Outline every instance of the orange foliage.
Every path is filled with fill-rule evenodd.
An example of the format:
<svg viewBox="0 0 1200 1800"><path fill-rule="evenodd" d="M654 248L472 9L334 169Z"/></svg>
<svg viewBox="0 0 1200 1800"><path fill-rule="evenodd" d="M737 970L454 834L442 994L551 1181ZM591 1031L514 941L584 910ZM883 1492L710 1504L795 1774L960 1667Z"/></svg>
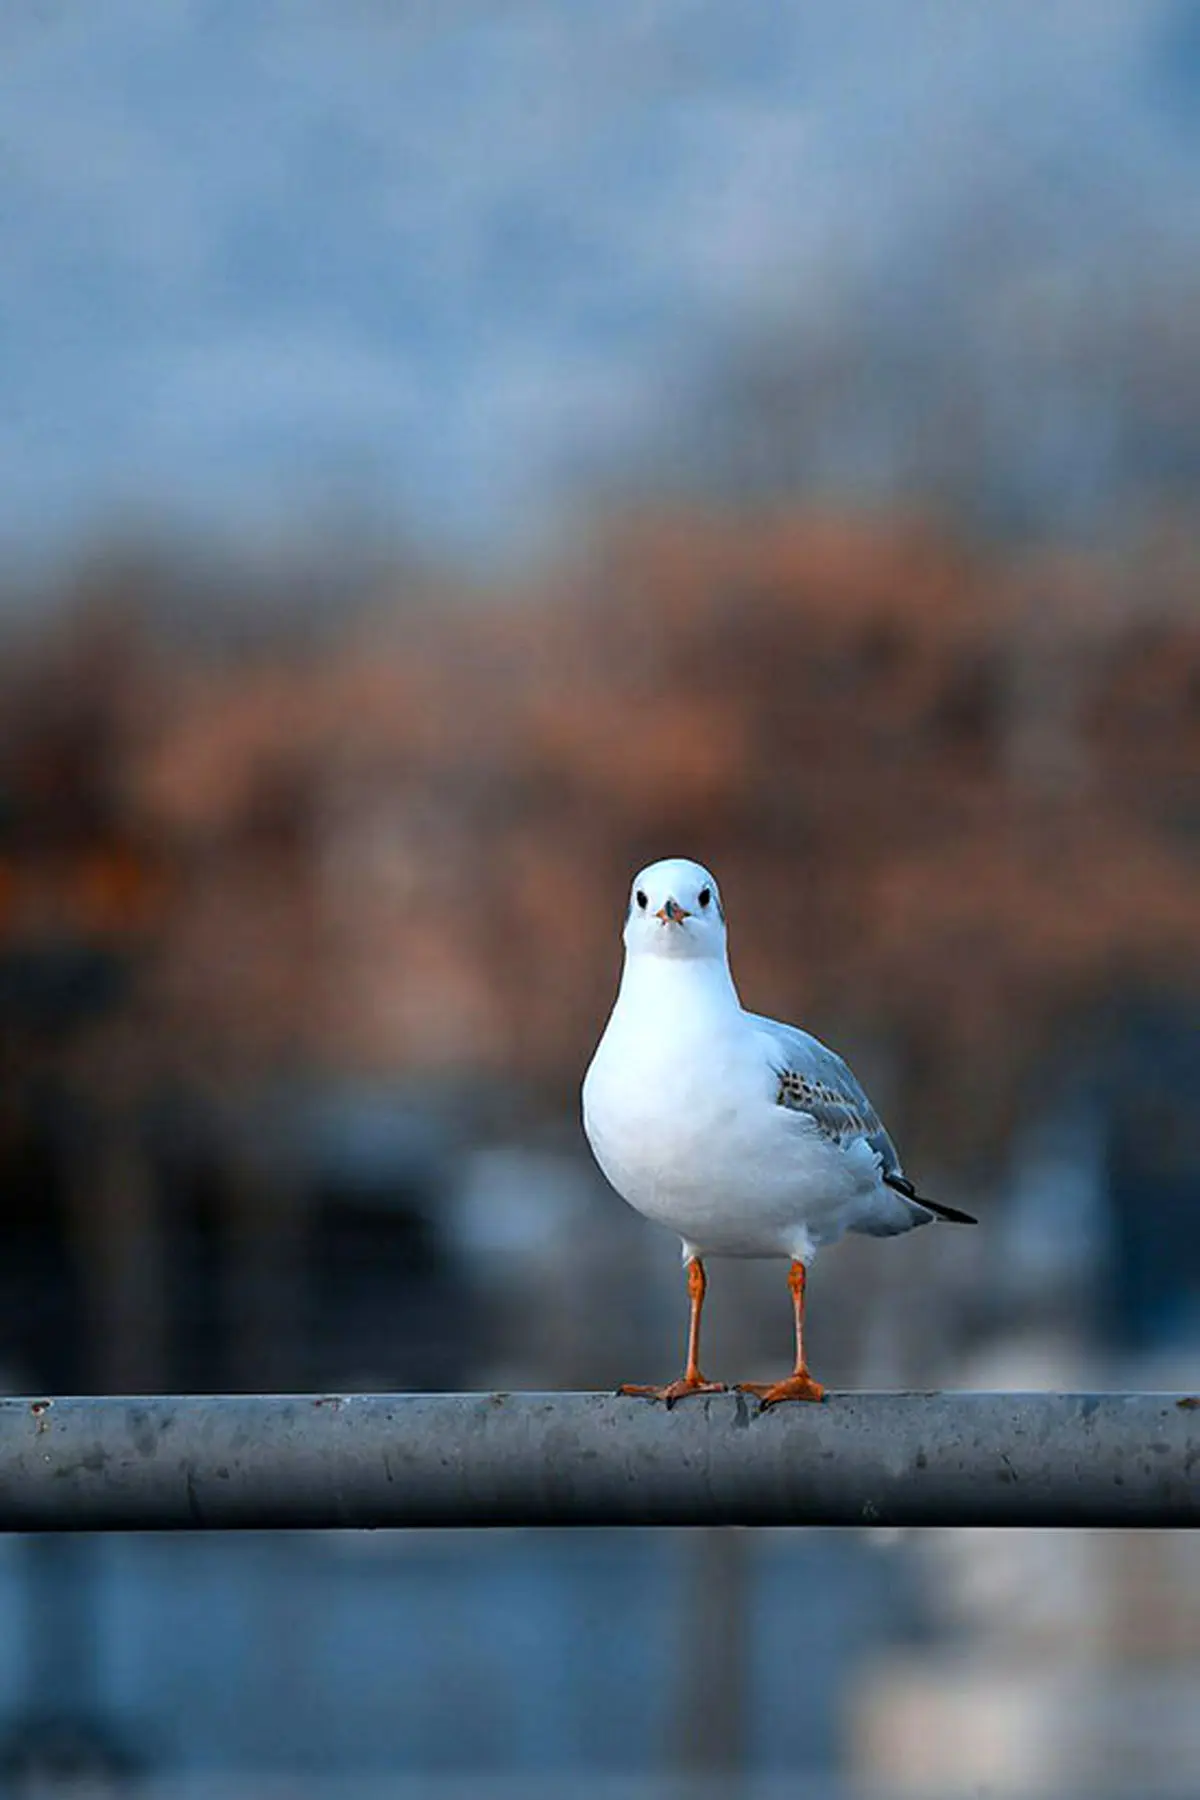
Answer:
<svg viewBox="0 0 1200 1800"><path fill-rule="evenodd" d="M564 1100L572 1093L614 990L624 889L632 869L649 857L686 852L715 866L730 904L736 966L746 1000L845 1039L888 1042L913 1126L968 1144L998 1125L1047 1044L1116 993L1200 983L1200 638L1185 570L1124 571L1065 557L1007 563L972 554L928 529L824 520L679 517L630 529L538 590L484 606L381 617L318 652L203 667L163 652L139 678L137 703L106 751L122 814L176 872L141 988L146 1026L227 1075L294 1061L374 1069L496 1070ZM146 894L112 855L85 865L94 909L137 911ZM12 857L6 862L4 916L12 918Z"/></svg>

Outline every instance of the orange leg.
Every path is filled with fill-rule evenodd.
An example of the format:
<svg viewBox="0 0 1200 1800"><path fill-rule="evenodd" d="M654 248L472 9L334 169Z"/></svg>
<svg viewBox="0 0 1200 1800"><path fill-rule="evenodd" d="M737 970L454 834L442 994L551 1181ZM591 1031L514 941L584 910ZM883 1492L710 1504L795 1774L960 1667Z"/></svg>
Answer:
<svg viewBox="0 0 1200 1800"><path fill-rule="evenodd" d="M699 1348L701 1313L706 1290L706 1278L702 1262L697 1256L687 1262L687 1286L691 1305L686 1368L681 1377L665 1386L623 1384L617 1394L648 1397L664 1401L669 1408L679 1399L688 1395L725 1392L725 1384L707 1381L699 1369Z"/></svg>
<svg viewBox="0 0 1200 1800"><path fill-rule="evenodd" d="M738 1390L759 1396L764 1408L786 1400L821 1402L824 1397L824 1388L809 1375L805 1358L803 1340L806 1282L806 1269L802 1261L796 1260L790 1264L788 1281L794 1305L796 1351L794 1372L789 1378L774 1384L742 1383Z"/></svg>

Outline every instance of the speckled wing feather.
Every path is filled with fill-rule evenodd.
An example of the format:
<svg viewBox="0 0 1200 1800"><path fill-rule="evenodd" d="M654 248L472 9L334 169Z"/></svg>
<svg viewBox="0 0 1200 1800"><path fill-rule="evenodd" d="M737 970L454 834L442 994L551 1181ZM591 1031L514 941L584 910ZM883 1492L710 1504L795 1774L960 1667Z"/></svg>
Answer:
<svg viewBox="0 0 1200 1800"><path fill-rule="evenodd" d="M842 1058L804 1030L753 1014L753 1021L768 1034L777 1052L775 1065L779 1078L778 1104L809 1114L822 1132L842 1145L861 1138L879 1155L882 1175L902 1176L898 1152L862 1086Z"/></svg>
<svg viewBox="0 0 1200 1800"><path fill-rule="evenodd" d="M756 1014L749 1017L769 1036L776 1051L775 1067L779 1078L778 1104L809 1115L821 1131L841 1145L863 1139L879 1157L881 1180L926 1215L961 1224L977 1224L973 1216L922 1196L904 1174L894 1144L860 1083L842 1058L804 1030Z"/></svg>

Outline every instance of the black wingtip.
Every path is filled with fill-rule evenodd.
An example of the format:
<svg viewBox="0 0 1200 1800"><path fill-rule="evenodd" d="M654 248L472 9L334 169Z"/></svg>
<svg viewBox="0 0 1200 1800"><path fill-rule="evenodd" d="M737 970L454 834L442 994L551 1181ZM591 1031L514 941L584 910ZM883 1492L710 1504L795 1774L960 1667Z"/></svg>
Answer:
<svg viewBox="0 0 1200 1800"><path fill-rule="evenodd" d="M973 1226L978 1223L977 1218L961 1210L935 1202L920 1194L907 1178L895 1173L885 1173L882 1178L884 1182L906 1198L923 1207L943 1221Z"/></svg>
<svg viewBox="0 0 1200 1800"><path fill-rule="evenodd" d="M923 1196L917 1196L918 1202L942 1221L966 1225L975 1225L979 1222L976 1217L961 1210L931 1201Z"/></svg>

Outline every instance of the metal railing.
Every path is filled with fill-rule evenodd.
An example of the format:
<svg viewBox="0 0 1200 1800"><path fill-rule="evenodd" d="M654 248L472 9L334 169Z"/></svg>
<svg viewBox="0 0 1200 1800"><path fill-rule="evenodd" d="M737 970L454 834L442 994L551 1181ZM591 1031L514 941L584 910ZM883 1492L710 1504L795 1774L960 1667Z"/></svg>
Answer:
<svg viewBox="0 0 1200 1800"><path fill-rule="evenodd" d="M155 1396L0 1400L0 1530L658 1525L1187 1527L1200 1525L1200 1398L1184 1394L834 1393L824 1405L786 1405L764 1412L740 1394L686 1400L671 1410L651 1401L597 1394Z"/></svg>

